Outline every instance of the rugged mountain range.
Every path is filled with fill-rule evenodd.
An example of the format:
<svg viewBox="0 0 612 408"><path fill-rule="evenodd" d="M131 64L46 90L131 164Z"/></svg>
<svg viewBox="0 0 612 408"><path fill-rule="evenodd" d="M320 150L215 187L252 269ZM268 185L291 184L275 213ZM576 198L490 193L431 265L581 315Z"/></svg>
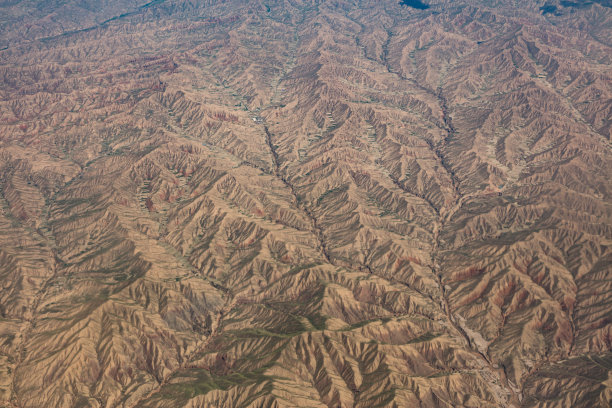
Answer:
<svg viewBox="0 0 612 408"><path fill-rule="evenodd" d="M612 15L609 2L471 0L422 2L428 7L388 0L176 0L61 1L5 0L0 6L0 406L17 407L609 407L612 400Z"/></svg>

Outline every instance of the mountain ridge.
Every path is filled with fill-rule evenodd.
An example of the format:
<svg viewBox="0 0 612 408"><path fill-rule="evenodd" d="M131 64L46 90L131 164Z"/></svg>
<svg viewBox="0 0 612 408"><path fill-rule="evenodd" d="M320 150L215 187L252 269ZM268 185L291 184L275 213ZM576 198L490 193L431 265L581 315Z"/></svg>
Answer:
<svg viewBox="0 0 612 408"><path fill-rule="evenodd" d="M143 6L125 0L84 15L53 11L41 17L58 25L16 26L2 31L2 42L33 32L31 40L0 51L0 167L0 272L4 278L0 298L0 400L13 407L381 406L464 406L589 407L610 404L611 340L611 149L610 46L611 10L596 4L569 14L542 13L536 0L518 9L514 2L429 2L430 8L418 11L393 1L166 1ZM99 16L124 15L74 32L74 22L85 26ZM0 5L10 16L27 9L23 3Z"/></svg>

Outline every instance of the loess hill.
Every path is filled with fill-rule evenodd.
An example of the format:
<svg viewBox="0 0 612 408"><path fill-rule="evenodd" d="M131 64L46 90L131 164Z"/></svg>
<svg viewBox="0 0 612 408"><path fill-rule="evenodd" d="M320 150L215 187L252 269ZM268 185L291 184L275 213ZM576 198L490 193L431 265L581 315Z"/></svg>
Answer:
<svg viewBox="0 0 612 408"><path fill-rule="evenodd" d="M437 0L417 9L392 0L196 0L42 1L0 1L0 407L60 407L609 407L612 397L612 11L608 2Z"/></svg>

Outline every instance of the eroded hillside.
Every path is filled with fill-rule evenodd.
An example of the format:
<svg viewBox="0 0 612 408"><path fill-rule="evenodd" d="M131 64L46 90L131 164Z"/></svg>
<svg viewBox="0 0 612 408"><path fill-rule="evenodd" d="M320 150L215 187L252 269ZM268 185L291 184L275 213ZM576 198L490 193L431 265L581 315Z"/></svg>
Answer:
<svg viewBox="0 0 612 408"><path fill-rule="evenodd" d="M608 407L612 399L612 10L605 1L584 5L536 1L440 1L414 9L394 1L302 0L157 0L146 4L125 0L113 2L0 2L0 251L0 404L15 407L289 407Z"/></svg>

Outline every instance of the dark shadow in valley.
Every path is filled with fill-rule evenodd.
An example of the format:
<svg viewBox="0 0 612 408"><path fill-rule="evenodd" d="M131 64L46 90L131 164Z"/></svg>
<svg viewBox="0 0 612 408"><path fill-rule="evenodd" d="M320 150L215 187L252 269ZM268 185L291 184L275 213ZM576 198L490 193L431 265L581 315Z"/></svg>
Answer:
<svg viewBox="0 0 612 408"><path fill-rule="evenodd" d="M543 15L550 14L557 14L557 7L553 5L545 5L541 7L540 6L540 10Z"/></svg>
<svg viewBox="0 0 612 408"><path fill-rule="evenodd" d="M427 4L419 0L401 0L400 3L401 5L406 6L417 9L422 10L428 9L430 6Z"/></svg>
<svg viewBox="0 0 612 408"><path fill-rule="evenodd" d="M553 14L558 16L563 14L562 9L585 9L597 3L598 4L605 7L612 8L612 0L560 0L557 5L549 3L546 3L544 6L540 7L540 10L543 15L549 14Z"/></svg>

